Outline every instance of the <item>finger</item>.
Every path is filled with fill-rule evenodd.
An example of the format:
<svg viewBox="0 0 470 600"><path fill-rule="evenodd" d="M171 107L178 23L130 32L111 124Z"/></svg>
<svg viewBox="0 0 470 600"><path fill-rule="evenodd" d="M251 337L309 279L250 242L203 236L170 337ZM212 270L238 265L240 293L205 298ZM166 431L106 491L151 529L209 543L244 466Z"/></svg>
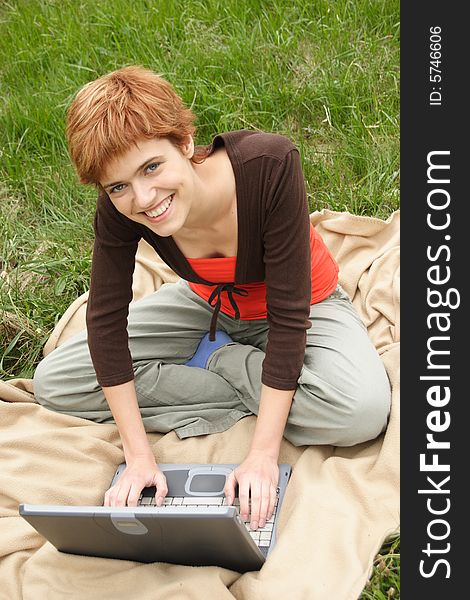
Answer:
<svg viewBox="0 0 470 600"><path fill-rule="evenodd" d="M261 490L260 506L259 517L259 527L263 528L265 526L269 508L271 499L270 490L271 487L269 483L263 483Z"/></svg>
<svg viewBox="0 0 470 600"><path fill-rule="evenodd" d="M114 499L111 499L111 506L126 506L127 500L129 494L130 488L130 484L125 484L120 487L115 495Z"/></svg>
<svg viewBox="0 0 470 600"><path fill-rule="evenodd" d="M106 502L105 506L112 507L110 506L115 506L115 501L118 489L116 484L115 486L113 486L106 492L105 497L105 502Z"/></svg>
<svg viewBox="0 0 470 600"><path fill-rule="evenodd" d="M107 506L107 507L111 506L110 501L110 496L111 490L114 488L111 488L107 490L104 496L104 501L103 506Z"/></svg>
<svg viewBox="0 0 470 600"><path fill-rule="evenodd" d="M154 479L156 487L155 500L157 506L162 506L164 498L165 498L168 492L168 488L166 479L163 473L159 472Z"/></svg>
<svg viewBox="0 0 470 600"><path fill-rule="evenodd" d="M249 481L242 481L244 482L238 481L239 488L240 513L242 517L243 521L248 521L250 512L249 505L249 494L250 490Z"/></svg>
<svg viewBox="0 0 470 600"><path fill-rule="evenodd" d="M166 489L157 489L155 496L156 505L158 506L162 506L164 502L164 500L168 492L169 491L165 488Z"/></svg>
<svg viewBox="0 0 470 600"><path fill-rule="evenodd" d="M256 480L258 481L252 482L251 489L251 517L250 528L254 530L258 528L259 520L260 516L261 496L261 480Z"/></svg>
<svg viewBox="0 0 470 600"><path fill-rule="evenodd" d="M235 492L236 480L235 475L233 470L228 476L224 487L224 493L226 497L228 504L232 504L234 500L235 496Z"/></svg>
<svg viewBox="0 0 470 600"><path fill-rule="evenodd" d="M134 484L133 483L130 489L127 500L127 505L132 507L136 506L142 490L142 486Z"/></svg>

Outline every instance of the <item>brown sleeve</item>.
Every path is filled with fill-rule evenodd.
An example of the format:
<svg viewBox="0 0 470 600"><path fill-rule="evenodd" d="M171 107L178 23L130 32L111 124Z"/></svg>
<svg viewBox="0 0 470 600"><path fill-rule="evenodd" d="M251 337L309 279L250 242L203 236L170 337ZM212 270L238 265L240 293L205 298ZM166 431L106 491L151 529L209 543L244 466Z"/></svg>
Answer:
<svg viewBox="0 0 470 600"><path fill-rule="evenodd" d="M262 382L270 387L283 390L295 390L303 363L306 343L306 330L311 326L309 318L311 295L310 227L304 180L298 151L295 149L290 151L273 176L266 206L266 216L263 229L264 254L267 294L267 316L269 327L266 355L263 363Z"/></svg>
<svg viewBox="0 0 470 600"><path fill-rule="evenodd" d="M99 385L112 386L121 384L134 379L132 362L128 346L127 321L129 305L132 299L132 279L139 236L114 207L106 195L100 195L94 221L95 238L92 261L91 280L86 316L89 349Z"/></svg>

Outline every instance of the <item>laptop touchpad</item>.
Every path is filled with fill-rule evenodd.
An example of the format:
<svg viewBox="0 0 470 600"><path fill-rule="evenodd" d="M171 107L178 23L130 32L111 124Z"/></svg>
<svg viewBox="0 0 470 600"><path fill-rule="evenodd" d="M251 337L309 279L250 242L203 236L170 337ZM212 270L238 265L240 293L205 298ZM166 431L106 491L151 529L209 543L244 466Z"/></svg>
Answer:
<svg viewBox="0 0 470 600"><path fill-rule="evenodd" d="M206 492L211 494L218 493L223 493L226 479L225 475L204 473L206 474L195 474L189 482L188 489L189 493L204 493Z"/></svg>

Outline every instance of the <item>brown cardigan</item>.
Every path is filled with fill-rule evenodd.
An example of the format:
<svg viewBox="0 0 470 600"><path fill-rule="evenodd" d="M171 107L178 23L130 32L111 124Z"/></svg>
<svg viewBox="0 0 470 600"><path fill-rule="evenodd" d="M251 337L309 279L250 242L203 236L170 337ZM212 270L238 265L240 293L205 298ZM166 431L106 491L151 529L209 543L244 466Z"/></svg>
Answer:
<svg viewBox="0 0 470 600"><path fill-rule="evenodd" d="M236 285L266 281L268 340L262 373L262 383L279 390L294 390L303 364L306 341L306 330L310 327L311 271L309 233L310 224L303 176L298 151L288 139L279 135L244 130L220 134L213 139L211 152L224 144L234 171L237 197L238 231L238 245L235 280L232 284L219 285L215 296L226 291L236 300ZM102 386L113 386L132 380L134 376L128 345L127 324L128 309L132 296L132 279L138 242L143 237L177 274L188 281L216 285L201 278L194 272L171 236L162 238L146 227L127 218L117 211L106 193L102 192L98 198L94 225L95 233L90 292L87 307L88 344L98 381ZM210 329L215 332L217 311Z"/></svg>

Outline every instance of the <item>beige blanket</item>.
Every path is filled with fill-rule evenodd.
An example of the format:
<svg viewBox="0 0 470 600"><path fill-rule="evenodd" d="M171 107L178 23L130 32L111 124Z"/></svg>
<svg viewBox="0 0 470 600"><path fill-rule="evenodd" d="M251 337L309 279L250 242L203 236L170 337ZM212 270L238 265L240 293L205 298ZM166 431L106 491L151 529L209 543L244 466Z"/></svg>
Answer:
<svg viewBox="0 0 470 600"><path fill-rule="evenodd" d="M384 362L392 384L393 404L387 432L374 441L350 448L318 447L295 447L283 440L279 461L293 464L294 468L280 516L277 545L261 571L242 574L216 567L191 567L156 563L150 564L77 556L59 552L18 515L18 503L99 505L117 464L124 459L116 427L50 412L34 402L31 380L0 381L0 516L0 599L5 600L114 600L129 599L272 600L290 598L297 600L344 600L357 598L366 584L374 558L385 538L399 526L399 212L394 213L387 221L324 210L311 214L311 219L340 264L340 282L353 299ZM180 440L174 433L149 435L158 462L238 462L244 459L255 424L255 416L246 418L224 433ZM135 299L155 290L164 281L175 281L177 276L155 258L154 252L144 243L140 244L135 275ZM86 294L75 301L61 319L46 346L46 354L84 326Z"/></svg>

